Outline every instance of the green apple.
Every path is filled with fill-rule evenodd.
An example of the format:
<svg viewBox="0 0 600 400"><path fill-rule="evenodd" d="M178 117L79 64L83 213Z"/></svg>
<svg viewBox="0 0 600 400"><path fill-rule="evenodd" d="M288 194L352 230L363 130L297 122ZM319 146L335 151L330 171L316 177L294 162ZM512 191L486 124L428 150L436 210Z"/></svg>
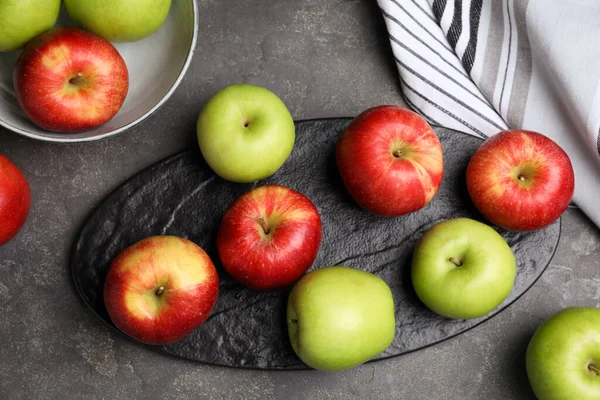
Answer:
<svg viewBox="0 0 600 400"><path fill-rule="evenodd" d="M364 363L387 348L393 340L395 331L395 314L393 298L390 288L382 279L370 273L342 266L333 266L315 270L303 276L293 288L288 299L287 312L288 333L293 349L302 361L312 368L325 371L338 371L348 369Z"/></svg>
<svg viewBox="0 0 600 400"><path fill-rule="evenodd" d="M61 0L0 0L0 52L4 52L17 50L21 48L32 39L55 25L59 15Z"/></svg>
<svg viewBox="0 0 600 400"><path fill-rule="evenodd" d="M171 0L64 0L65 6L71 18L88 30L110 41L121 42L127 42L136 41L148 36L158 30L167 18L171 5Z"/></svg>
<svg viewBox="0 0 600 400"><path fill-rule="evenodd" d="M528 346L526 354L526 365L527 373L532 389L539 400L600 400L600 309L596 308L574 307L565 309L555 314L548 319L537 329Z"/></svg>
<svg viewBox="0 0 600 400"><path fill-rule="evenodd" d="M516 273L516 261L508 244L494 229L480 222L466 218L457 218L436 224L423 235L413 252L412 267L412 282L417 295L426 306L438 314L451 318L467 319L481 317L496 308L509 294L513 286Z"/></svg>
<svg viewBox="0 0 600 400"><path fill-rule="evenodd" d="M197 131L199 146L206 161L216 174L229 181L247 183L256 181L270 176L281 167L292 151L295 139L295 126L290 112L278 96L264 88L248 84L235 84L218 91L204 106L198 118Z"/></svg>

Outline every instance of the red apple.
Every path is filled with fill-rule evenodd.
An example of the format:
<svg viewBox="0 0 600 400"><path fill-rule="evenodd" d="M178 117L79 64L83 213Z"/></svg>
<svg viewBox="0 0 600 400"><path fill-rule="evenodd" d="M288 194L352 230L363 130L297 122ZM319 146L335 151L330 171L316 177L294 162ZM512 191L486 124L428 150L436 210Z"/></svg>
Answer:
<svg viewBox="0 0 600 400"><path fill-rule="evenodd" d="M100 37L81 29L73 28L56 28L39 35L26 46L16 63L13 79L17 100L28 117L41 128L50 131L69 133L87 130L101 125L112 119L122 106L128 91L128 71L123 59L111 43Z"/></svg>
<svg viewBox="0 0 600 400"><path fill-rule="evenodd" d="M218 295L219 283L217 272L211 260L202 248L188 240L173 236L155 236L143 240L122 251L113 261L107 275L104 288L104 302L111 320L122 332L143 343L155 345L169 344L180 340L202 324L206 320L214 306Z"/></svg>
<svg viewBox="0 0 600 400"><path fill-rule="evenodd" d="M549 138L537 132L521 130L510 130L499 133L485 141L472 156L466 172L466 181L469 194L476 208L491 222L508 230L525 231L539 229L550 224L559 218L570 202L574 191L574 172L569 158L562 148Z"/></svg>
<svg viewBox="0 0 600 400"><path fill-rule="evenodd" d="M416 211L428 204L437 192L441 183L443 174L443 159L442 148L438 138L427 122L416 113L398 106L378 106L364 111L354 119L342 134L337 144L336 157L338 168L345 186L349 193L360 206L371 213L387 217L395 217Z"/></svg>
<svg viewBox="0 0 600 400"><path fill-rule="evenodd" d="M316 259L322 237L322 226L318 210L309 199L297 191L278 185L258 187L235 200L225 213L220 226L217 238L217 250L224 268L233 278L252 289L267 290L282 288L296 282Z"/></svg>
<svg viewBox="0 0 600 400"><path fill-rule="evenodd" d="M31 200L30 192L30 188L27 180L17 166L10 161L7 157L0 155L0 246L6 243L14 237L19 231L25 222L29 213Z"/></svg>

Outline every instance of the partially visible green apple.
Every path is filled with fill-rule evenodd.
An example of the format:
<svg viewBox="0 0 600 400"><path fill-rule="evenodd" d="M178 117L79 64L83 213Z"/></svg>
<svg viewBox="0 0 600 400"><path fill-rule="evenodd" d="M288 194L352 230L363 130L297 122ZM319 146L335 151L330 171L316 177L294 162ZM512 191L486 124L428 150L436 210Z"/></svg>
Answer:
<svg viewBox="0 0 600 400"><path fill-rule="evenodd" d="M17 50L21 48L33 38L51 28L55 25L59 15L61 0L0 0L0 52L4 52Z"/></svg>
<svg viewBox="0 0 600 400"><path fill-rule="evenodd" d="M417 295L428 308L442 316L465 319L481 317L496 308L509 294L513 286L516 273L516 263L514 255L505 240L492 228L480 222L466 218L458 218L438 223L422 236L413 253L412 268L412 281Z"/></svg>
<svg viewBox="0 0 600 400"><path fill-rule="evenodd" d="M315 270L303 276L293 288L288 299L287 312L287 320L289 336L293 349L302 361L312 368L325 371L340 371L360 365L385 350L392 342L395 331L395 315L393 298L389 286L380 278L370 273L342 266L333 266Z"/></svg>
<svg viewBox="0 0 600 400"><path fill-rule="evenodd" d="M532 389L539 400L600 400L600 308L573 307L565 309L555 314L548 319L537 329L528 346L526 354L526 363L527 373Z"/></svg>
<svg viewBox="0 0 600 400"><path fill-rule="evenodd" d="M295 139L295 127L291 114L279 97L267 89L249 84L235 84L220 90L207 102L200 113L197 125L198 142L204 158L216 174L229 181L249 183L268 177L274 173L281 167L292 151Z"/></svg>
<svg viewBox="0 0 600 400"><path fill-rule="evenodd" d="M171 0L64 0L65 6L70 16L86 29L110 41L121 42L127 42L136 41L148 36L156 31L162 26L168 15L171 5Z"/></svg>

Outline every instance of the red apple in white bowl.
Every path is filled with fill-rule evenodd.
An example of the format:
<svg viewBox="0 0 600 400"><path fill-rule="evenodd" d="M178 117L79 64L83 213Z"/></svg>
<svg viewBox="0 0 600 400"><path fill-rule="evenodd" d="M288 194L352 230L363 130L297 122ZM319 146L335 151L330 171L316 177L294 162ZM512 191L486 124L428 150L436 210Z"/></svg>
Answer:
<svg viewBox="0 0 600 400"><path fill-rule="evenodd" d="M292 189L276 185L267 185L255 189L241 196L233 202L226 212L222 220L217 237L217 248L220 259L226 271L237 281L253 289L260 290L269 290L282 288L292 284L301 277L314 261L317 255L322 237L322 223L317 209L307 197Z"/></svg>
<svg viewBox="0 0 600 400"><path fill-rule="evenodd" d="M561 147L549 138L539 133L525 130L510 130L499 133L485 141L472 156L466 171L466 181L469 194L474 204L486 219L499 226L512 231L528 231L542 228L557 220L567 208L572 198L574 190L574 173L569 157Z"/></svg>
<svg viewBox="0 0 600 400"><path fill-rule="evenodd" d="M19 57L14 70L13 81L16 97L20 106L34 124L48 131L67 133L80 132L100 126L112 119L120 109L127 95L129 84L128 70L124 60L112 44L104 39L82 29L62 27L48 31L38 36L27 45Z"/></svg>
<svg viewBox="0 0 600 400"><path fill-rule="evenodd" d="M218 275L213 263L204 250L189 240L173 236L153 236L138 242L119 253L112 263L106 278L104 288L104 302L109 315L116 327L129 336L143 343L154 345L162 345L177 342L189 334L206 320L214 306L218 295L219 285Z"/></svg>
<svg viewBox="0 0 600 400"><path fill-rule="evenodd" d="M351 122L338 141L336 149L336 157L338 168L345 186L349 193L362 208L374 214L387 217L395 217L416 211L427 205L438 191L443 175L443 157L441 144L437 136L428 123L416 113L398 106L377 106L364 111Z"/></svg>

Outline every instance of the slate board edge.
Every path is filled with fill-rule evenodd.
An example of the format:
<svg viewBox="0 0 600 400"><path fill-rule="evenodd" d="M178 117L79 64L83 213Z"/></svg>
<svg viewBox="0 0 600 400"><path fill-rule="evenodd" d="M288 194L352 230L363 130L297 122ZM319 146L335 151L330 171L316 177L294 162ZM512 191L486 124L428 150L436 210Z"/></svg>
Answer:
<svg viewBox="0 0 600 400"><path fill-rule="evenodd" d="M75 258L81 234L86 227L88 222L98 211L106 201L115 196L121 187L136 176L149 171L168 161L180 157L194 151L190 148L163 158L143 168L119 184L101 199L98 203L83 220L83 223L75 233L69 263L69 267L72 283L81 301L94 315L103 324L135 344L149 350L169 357L174 359L214 366L244 370L273 371L291 371L312 370L306 365L301 363L296 366L264 368L238 365L232 365L204 362L170 353L158 346L147 345L136 340L123 332L100 316L87 301L84 294L77 282L77 278L72 260ZM540 273L524 291L502 307L494 310L475 324L437 341L428 344L415 349L407 350L402 353L369 360L365 364L386 360L408 354L425 349L454 338L476 327L493 318L516 302L533 287L546 271L556 253L562 233L562 216L558 220L558 233L551 257ZM318 121L350 120L354 117L329 117L325 118L295 120L295 124ZM430 124L431 127L449 130L473 137L477 137L467 133L438 125Z"/></svg>

